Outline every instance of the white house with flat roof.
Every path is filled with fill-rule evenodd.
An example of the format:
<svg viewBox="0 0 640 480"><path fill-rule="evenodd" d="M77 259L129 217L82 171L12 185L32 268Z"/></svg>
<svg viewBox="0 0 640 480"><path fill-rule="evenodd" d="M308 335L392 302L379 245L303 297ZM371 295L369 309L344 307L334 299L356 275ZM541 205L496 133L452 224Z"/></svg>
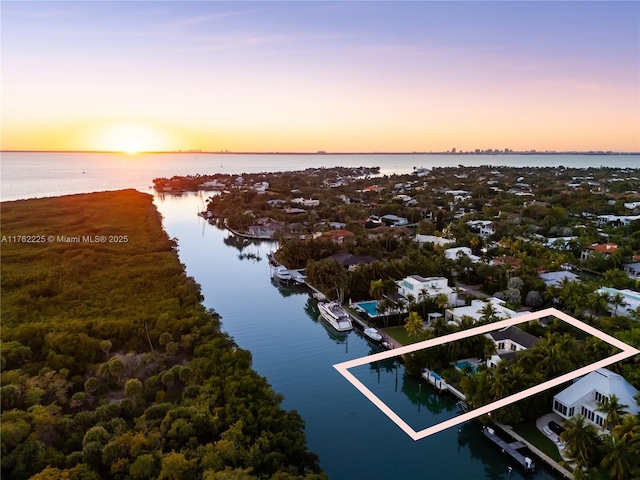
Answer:
<svg viewBox="0 0 640 480"><path fill-rule="evenodd" d="M506 319L521 315L523 313L516 312L504 306L505 301L492 296L486 301L476 299L472 301L470 306L459 307L450 309L446 312L451 321L459 322L463 316L468 316L474 319L474 323L482 318L483 314L481 312L488 303L492 304L495 311L497 319Z"/></svg>
<svg viewBox="0 0 640 480"><path fill-rule="evenodd" d="M487 237L495 233L495 226L492 220L471 220L466 222L467 226L473 231L477 232L483 237Z"/></svg>
<svg viewBox="0 0 640 480"><path fill-rule="evenodd" d="M602 287L596 291L599 294L606 293L613 297L619 293L622 297L624 303L617 306L617 311L615 304L611 302L608 303L608 310L612 313L623 316L629 314L629 312L637 310L640 306L640 292L628 289L619 290L614 288L606 287Z"/></svg>
<svg viewBox="0 0 640 480"><path fill-rule="evenodd" d="M449 300L449 304L456 304L457 298L457 294L452 288L448 286L448 279L444 277L424 277L417 275L411 275L396 282L399 294L405 297L413 296L418 302L425 298L434 298L441 294L445 294Z"/></svg>
<svg viewBox="0 0 640 480"><path fill-rule="evenodd" d="M474 255L469 247L454 247L445 250L445 254L446 258L456 261L460 256L468 256L474 264L478 262L482 259L478 256Z"/></svg>
<svg viewBox="0 0 640 480"><path fill-rule="evenodd" d="M638 414L640 410L634 398L639 391L621 376L605 368L600 368L584 376L553 397L553 411L566 420L576 415L581 414L592 423L604 428L606 414L598 409L598 402L603 402L605 398L610 398L614 393L620 404L628 406L624 409L627 413Z"/></svg>
<svg viewBox="0 0 640 480"><path fill-rule="evenodd" d="M303 197L299 197L291 199L291 203L293 203L301 205L307 207L315 207L319 206L320 202L319 200L315 199L306 199Z"/></svg>
<svg viewBox="0 0 640 480"><path fill-rule="evenodd" d="M417 234L414 238L415 241L420 244L427 243L432 243L439 246L443 247L447 245L455 242L455 240L431 235Z"/></svg>

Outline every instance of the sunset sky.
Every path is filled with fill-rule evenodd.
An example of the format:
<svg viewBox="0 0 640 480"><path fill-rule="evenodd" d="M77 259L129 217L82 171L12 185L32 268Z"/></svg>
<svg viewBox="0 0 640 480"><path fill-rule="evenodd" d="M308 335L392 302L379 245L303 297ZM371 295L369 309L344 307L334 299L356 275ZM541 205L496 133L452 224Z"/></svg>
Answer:
<svg viewBox="0 0 640 480"><path fill-rule="evenodd" d="M132 151L189 150L347 152L472 150L476 149L640 151L640 3L636 1L609 2L532 1L476 2L268 2L19 2L1 2L2 150L99 150Z"/></svg>

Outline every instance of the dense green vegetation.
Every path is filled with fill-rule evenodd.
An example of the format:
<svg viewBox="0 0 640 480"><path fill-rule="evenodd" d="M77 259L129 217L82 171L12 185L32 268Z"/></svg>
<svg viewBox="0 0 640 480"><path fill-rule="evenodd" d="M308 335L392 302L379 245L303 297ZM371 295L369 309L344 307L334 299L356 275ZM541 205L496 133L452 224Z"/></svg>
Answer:
<svg viewBox="0 0 640 480"><path fill-rule="evenodd" d="M177 244L164 234L159 216L149 195L131 190L2 203L2 249L1 310L2 316L1 435L2 477L17 479L216 479L324 479L315 456L306 449L302 418L295 412L281 409L281 396L273 392L269 384L251 369L251 356L220 331L219 316L202 308L199 286L187 276L176 255ZM15 239L21 235L44 235L44 242L28 243ZM87 242L82 237L103 235L107 241Z"/></svg>

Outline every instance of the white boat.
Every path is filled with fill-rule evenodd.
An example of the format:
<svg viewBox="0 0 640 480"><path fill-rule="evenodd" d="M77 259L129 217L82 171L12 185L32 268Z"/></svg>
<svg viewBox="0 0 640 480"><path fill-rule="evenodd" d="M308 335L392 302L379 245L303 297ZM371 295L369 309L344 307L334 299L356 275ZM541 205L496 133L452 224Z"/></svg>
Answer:
<svg viewBox="0 0 640 480"><path fill-rule="evenodd" d="M338 331L348 331L353 329L352 323L348 313L338 302L319 302L318 307L320 312L321 318L325 319L332 327Z"/></svg>
<svg viewBox="0 0 640 480"><path fill-rule="evenodd" d="M381 342L383 338L381 334L377 331L377 329L371 327L369 328L364 329L364 334L371 340L375 342Z"/></svg>
<svg viewBox="0 0 640 480"><path fill-rule="evenodd" d="M293 278L289 270L285 267L281 265L278 265L275 269L273 273L274 278L281 281L288 282L292 280Z"/></svg>

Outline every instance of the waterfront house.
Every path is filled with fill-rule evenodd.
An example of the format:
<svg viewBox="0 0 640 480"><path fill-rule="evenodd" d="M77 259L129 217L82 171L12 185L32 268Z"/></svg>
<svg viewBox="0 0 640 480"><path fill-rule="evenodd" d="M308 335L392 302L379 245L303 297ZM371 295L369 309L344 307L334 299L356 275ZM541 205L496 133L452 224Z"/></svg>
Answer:
<svg viewBox="0 0 640 480"><path fill-rule="evenodd" d="M226 188L226 184L216 179L213 180L204 182L200 185L200 189L207 190L221 190L225 188Z"/></svg>
<svg viewBox="0 0 640 480"><path fill-rule="evenodd" d="M448 279L444 277L423 277L419 275L411 275L396 282L398 289L398 293L403 296L408 298L410 296L419 301L425 300L427 298L436 298L439 294L443 294L447 296L449 304L455 305L457 301L457 294L452 288L448 286Z"/></svg>
<svg viewBox="0 0 640 480"><path fill-rule="evenodd" d="M274 234L284 228L284 223L267 218L260 218L255 224L248 227L247 232L250 236L261 238L272 238Z"/></svg>
<svg viewBox="0 0 640 480"><path fill-rule="evenodd" d="M376 259L370 256L360 256L352 254L348 252L340 252L327 257L336 261L342 266L351 270L360 264L368 264L374 262Z"/></svg>
<svg viewBox="0 0 640 480"><path fill-rule="evenodd" d="M605 398L610 398L614 393L620 404L627 405L624 411L634 414L638 414L640 410L634 398L639 391L621 376L605 368L600 368L582 377L553 397L553 411L566 420L580 413L590 422L603 428L605 424L606 413L598 410L598 402L603 402Z"/></svg>
<svg viewBox="0 0 640 480"><path fill-rule="evenodd" d="M537 344L541 339L524 331L514 326L510 326L505 328L486 334L495 344L496 351L487 361L487 367L495 367L500 361L513 359L518 351L526 350Z"/></svg>

